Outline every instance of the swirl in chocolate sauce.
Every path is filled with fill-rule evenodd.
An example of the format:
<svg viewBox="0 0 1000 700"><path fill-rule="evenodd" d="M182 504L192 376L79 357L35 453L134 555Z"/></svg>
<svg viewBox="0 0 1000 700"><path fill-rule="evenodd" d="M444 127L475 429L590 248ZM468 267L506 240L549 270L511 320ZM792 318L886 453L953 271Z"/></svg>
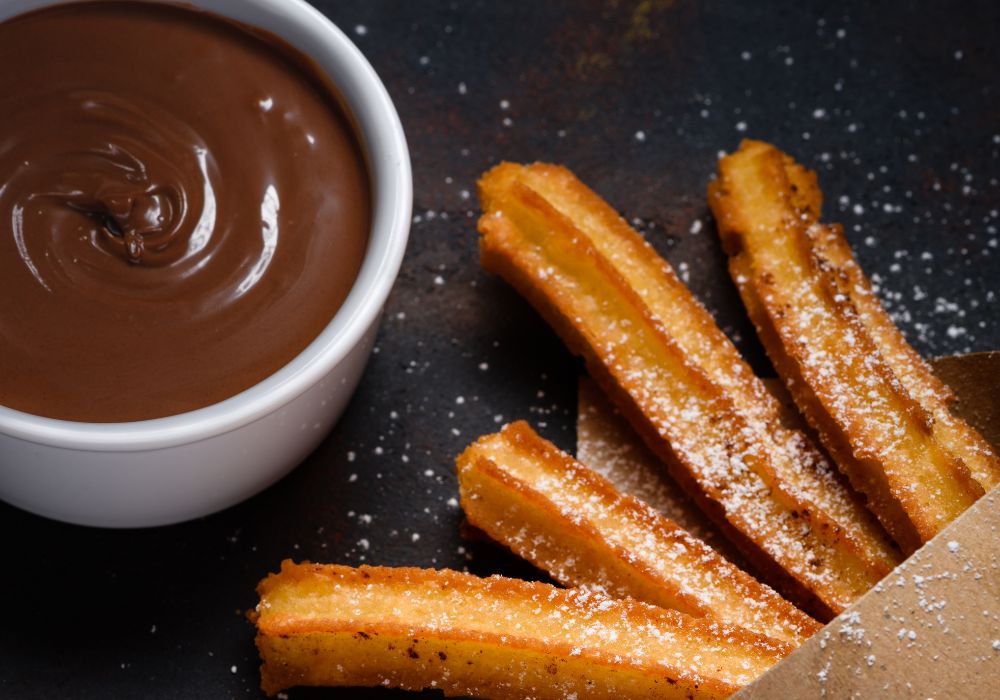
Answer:
<svg viewBox="0 0 1000 700"><path fill-rule="evenodd" d="M183 266L186 258L190 265L210 242L215 226L215 191L208 171L210 150L194 130L166 108L137 96L131 98L100 91L74 91L67 93L54 90L40 96L13 118L19 129L19 138L4 155L22 164L11 173L3 192L18 200L0 204L11 209L15 239L25 241L24 229L59 231L67 222L86 217L93 226L85 245L76 250L76 261L92 246L95 253L106 253L139 265ZM55 264L65 261L66 255L50 246L58 240L35 236L31 241L41 249L18 248L40 285L52 289L43 274L46 256ZM61 124L57 134L52 134L52 122ZM118 266L115 260L108 260L112 273ZM44 120L35 118L40 112L49 116Z"/></svg>
<svg viewBox="0 0 1000 700"><path fill-rule="evenodd" d="M133 2L86 2L34 12L0 24L0 118L0 404L49 417L93 421L137 420L174 414L215 403L257 383L296 356L332 318L354 283L366 246L371 213L368 179L358 145L331 91L308 60L277 39L196 10Z"/></svg>

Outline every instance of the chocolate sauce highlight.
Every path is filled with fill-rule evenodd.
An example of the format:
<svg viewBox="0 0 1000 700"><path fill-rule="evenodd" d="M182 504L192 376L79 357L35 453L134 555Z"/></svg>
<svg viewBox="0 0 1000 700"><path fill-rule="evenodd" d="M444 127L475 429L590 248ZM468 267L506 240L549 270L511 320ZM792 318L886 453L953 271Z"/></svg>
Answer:
<svg viewBox="0 0 1000 700"><path fill-rule="evenodd" d="M279 39L201 11L162 4L115 1L77 3L30 13L0 24L0 219L0 405L48 417L99 422L140 420L176 414L218 402L256 384L299 354L331 320L353 286L367 246L371 217L370 183L359 145L334 95L311 62Z"/></svg>

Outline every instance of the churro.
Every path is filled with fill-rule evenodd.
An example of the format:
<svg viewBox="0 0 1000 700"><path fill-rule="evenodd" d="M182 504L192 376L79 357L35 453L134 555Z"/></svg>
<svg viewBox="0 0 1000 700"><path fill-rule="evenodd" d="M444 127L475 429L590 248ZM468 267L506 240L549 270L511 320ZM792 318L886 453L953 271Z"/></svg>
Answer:
<svg viewBox="0 0 1000 700"><path fill-rule="evenodd" d="M406 568L352 567L284 562L280 573L268 576L259 585L260 602L253 615L262 662L262 687L269 695L299 685L398 687L413 690L436 688L447 694L494 698L723 698L757 677L791 650L790 646L739 628L694 618L629 599L612 599L599 593L499 577L481 578L457 572Z"/></svg>
<svg viewBox="0 0 1000 700"><path fill-rule="evenodd" d="M952 394L908 344L882 307L844 239L841 226L818 223L822 197L814 174L768 143L744 140L738 152L719 160L719 178L709 186L709 199L730 263L730 270L768 354L805 415L840 468L867 498L869 506L907 554L926 542L1000 480L1000 460L979 434L949 410Z"/></svg>
<svg viewBox="0 0 1000 700"><path fill-rule="evenodd" d="M578 409L576 428L576 459L607 479L617 490L637 498L711 547L732 563L745 570L753 570L747 560L719 528L693 501L690 497L673 479L656 456L652 454L621 414L590 377L583 375L578 380L577 401Z"/></svg>
<svg viewBox="0 0 1000 700"><path fill-rule="evenodd" d="M461 504L470 523L567 586L586 586L619 597L630 597L663 607L740 626L782 641L799 644L821 626L770 589L641 501L617 491L610 482L561 451L521 421L507 425L498 433L484 436L468 447L457 459Z"/></svg>
<svg viewBox="0 0 1000 700"><path fill-rule="evenodd" d="M605 202L563 167L539 164L528 166L504 163L482 177L479 184L484 214L480 220L482 265L500 274L529 299L575 352L584 356L591 374L679 482L736 543L770 584L823 620L843 610L896 565L899 556L881 528L803 433L781 423L780 407L708 314L660 256Z"/></svg>

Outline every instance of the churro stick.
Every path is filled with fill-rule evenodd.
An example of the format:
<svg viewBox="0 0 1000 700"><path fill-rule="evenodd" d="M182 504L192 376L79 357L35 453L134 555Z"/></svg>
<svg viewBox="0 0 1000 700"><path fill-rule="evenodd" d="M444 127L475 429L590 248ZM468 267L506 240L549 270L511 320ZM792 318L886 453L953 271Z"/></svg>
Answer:
<svg viewBox="0 0 1000 700"><path fill-rule="evenodd" d="M740 626L782 641L799 644L821 626L753 577L737 568L708 546L637 499L617 491L611 483L536 434L526 423L522 421L505 426L499 433L484 436L467 448L457 461L462 506L470 522L565 585L594 587L617 597L629 597L696 616Z"/></svg>
<svg viewBox="0 0 1000 700"><path fill-rule="evenodd" d="M752 565L714 523L672 478L657 457L653 455L620 413L591 378L585 375L579 377L577 394L578 410L576 429L576 458L612 483L617 490L635 497L703 542L741 569L752 571Z"/></svg>
<svg viewBox="0 0 1000 700"><path fill-rule="evenodd" d="M871 508L907 554L926 542L1000 479L1000 461L977 432L948 409L951 394L909 346L879 304L842 235L841 227L818 224L821 196L814 174L768 143L745 141L738 152L719 161L720 177L709 188L709 200L730 259L730 270L773 363L788 385L796 401L843 472L866 497Z"/></svg>
<svg viewBox="0 0 1000 700"><path fill-rule="evenodd" d="M565 169L555 166L502 164L480 180L480 193L485 212L480 220L482 265L504 276L538 308L572 349L585 357L590 373L617 405L643 439L708 515L712 517L774 587L824 620L844 609L893 568L899 556L877 523L802 432L782 424L780 406L666 262L603 201Z"/></svg>
<svg viewBox="0 0 1000 700"><path fill-rule="evenodd" d="M953 413L949 407L956 399L951 389L935 376L930 366L906 341L902 333L882 306L856 260L839 226L816 226L812 230L816 253L829 263L828 274L836 267L837 288L849 297L861 322L877 346L879 351L902 385L932 416L934 439L939 441L963 461L976 481L987 491L1000 481L1000 464L995 453L979 432Z"/></svg>
<svg viewBox="0 0 1000 700"><path fill-rule="evenodd" d="M598 593L498 577L480 578L464 573L407 568L352 567L284 562L280 573L267 576L258 587L260 602L256 609L257 643L262 659L262 687L269 695L295 685L382 686L416 690L435 687L446 694L493 698L722 698L755 678L790 651L792 647L741 629L701 620L631 600L614 600Z"/></svg>

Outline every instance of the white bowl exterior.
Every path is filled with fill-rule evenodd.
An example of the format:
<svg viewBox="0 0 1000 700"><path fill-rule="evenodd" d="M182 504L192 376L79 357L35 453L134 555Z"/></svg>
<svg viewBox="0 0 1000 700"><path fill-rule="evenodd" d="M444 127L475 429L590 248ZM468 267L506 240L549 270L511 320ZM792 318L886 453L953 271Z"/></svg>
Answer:
<svg viewBox="0 0 1000 700"><path fill-rule="evenodd" d="M0 434L0 453L5 461L0 473L0 498L25 510L70 523L106 527L141 527L171 524L221 510L261 492L300 463L322 440L344 410L362 374L374 341L377 320L356 346L321 381L279 409L239 428L201 440L159 449L126 452L75 449L42 444Z"/></svg>
<svg viewBox="0 0 1000 700"><path fill-rule="evenodd" d="M185 0L191 4L277 34L317 62L337 87L359 132L372 179L374 205L371 238L359 276L339 312L318 338L288 365L249 390L218 404L177 416L130 423L85 424L38 417L0 406L0 499L39 514L73 523L109 527L143 527L179 522L221 510L259 492L294 468L323 438L345 408L361 376L372 347L382 307L396 277L406 245L412 206L410 163L404 135L392 102L373 69L344 34L303 0ZM0 21L33 9L74 0L8 0L0 5Z"/></svg>

